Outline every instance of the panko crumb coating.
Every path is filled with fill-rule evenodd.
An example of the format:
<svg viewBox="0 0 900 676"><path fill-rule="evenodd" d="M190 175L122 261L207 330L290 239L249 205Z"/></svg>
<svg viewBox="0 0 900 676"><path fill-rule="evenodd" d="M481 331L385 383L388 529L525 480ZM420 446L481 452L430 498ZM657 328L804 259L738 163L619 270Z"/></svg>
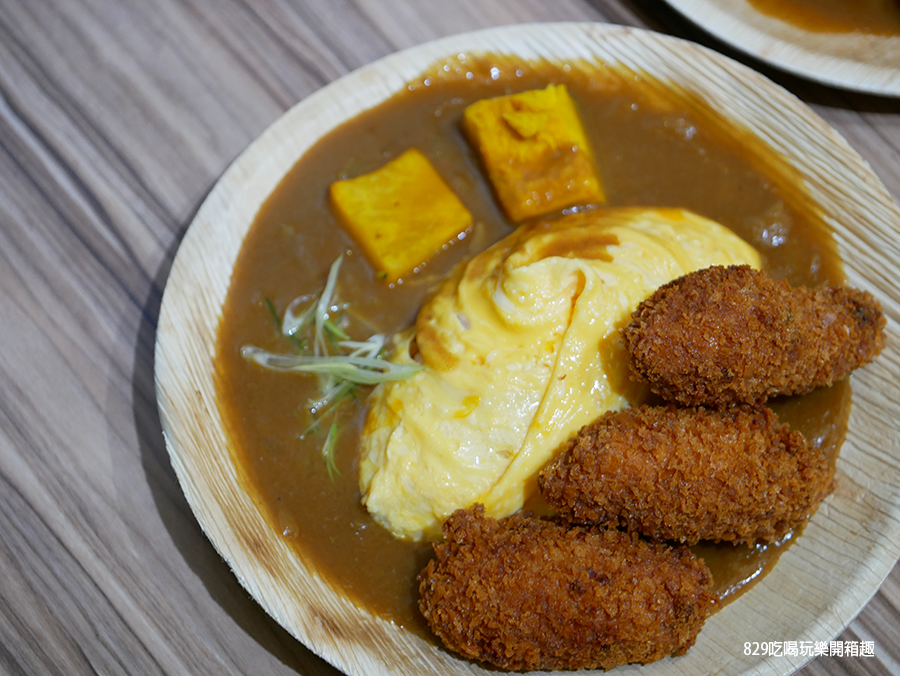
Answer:
<svg viewBox="0 0 900 676"><path fill-rule="evenodd" d="M701 540L741 542L773 541L804 524L833 486L834 469L820 449L809 446L802 434L779 422L776 414L766 407L737 407L727 410L645 406L605 414L579 431L561 450L559 456L540 473L539 484L543 497L564 521L624 528L657 540L670 540L692 545Z"/></svg>
<svg viewBox="0 0 900 676"><path fill-rule="evenodd" d="M713 266L684 276L662 286L638 307L622 334L633 370L661 398L684 405L724 407L736 403L761 403L771 396L801 394L841 379L876 356L884 346L886 321L879 304L869 293L846 286L792 288L786 281L775 281L765 273L746 266Z"/></svg>
<svg viewBox="0 0 900 676"><path fill-rule="evenodd" d="M649 663L670 655L682 655L693 645L713 602L711 574L705 564L686 548L652 544L620 531L567 526L521 513L501 520L485 517L482 505L453 513L443 525L444 541L434 544L435 557L420 574L420 608L431 627L449 649L471 659L489 663L506 670L609 669L629 663Z"/></svg>

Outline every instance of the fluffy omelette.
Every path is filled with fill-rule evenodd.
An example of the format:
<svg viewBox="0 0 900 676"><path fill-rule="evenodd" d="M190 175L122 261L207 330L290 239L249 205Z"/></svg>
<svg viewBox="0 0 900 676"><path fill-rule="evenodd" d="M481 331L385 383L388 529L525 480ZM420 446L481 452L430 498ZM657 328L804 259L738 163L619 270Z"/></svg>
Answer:
<svg viewBox="0 0 900 676"><path fill-rule="evenodd" d="M487 515L500 518L518 511L535 488L535 474L571 434L606 411L640 403L646 391L631 380L618 333L638 304L663 284L689 272L714 265L746 264L760 268L759 253L724 226L683 209L596 209L526 225L456 269L421 309L414 327L399 336L390 360L423 364L425 368L408 380L383 383L373 391L362 439L360 486L363 503L376 519L400 538L416 540L439 538L441 524L456 509L482 502Z"/></svg>

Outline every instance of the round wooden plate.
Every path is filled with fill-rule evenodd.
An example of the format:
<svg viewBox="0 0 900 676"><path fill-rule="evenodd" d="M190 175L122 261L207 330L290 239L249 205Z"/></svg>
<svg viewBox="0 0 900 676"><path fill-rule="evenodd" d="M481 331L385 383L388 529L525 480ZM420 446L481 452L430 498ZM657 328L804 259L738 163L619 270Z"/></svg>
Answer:
<svg viewBox="0 0 900 676"><path fill-rule="evenodd" d="M702 29L746 53L782 70L829 85L851 90L889 96L900 96L900 37L854 33L829 33L808 31L762 13L746 0L665 0L674 8Z"/></svg>
<svg viewBox="0 0 900 676"><path fill-rule="evenodd" d="M900 432L900 342L897 330L900 296L894 281L900 278L900 214L883 185L847 143L796 98L753 71L696 45L649 32L598 24L535 24L494 29L443 39L388 56L330 84L291 109L246 150L222 176L187 231L170 272L159 319L155 363L159 410L172 464L200 524L245 587L278 622L311 649L348 674L492 674L354 606L312 571L268 524L242 485L229 454L229 441L217 406L214 364L217 328L236 256L258 209L296 160L325 132L395 93L436 62L461 53L489 53L555 61L597 61L645 74L696 96L762 139L790 160L805 181L805 190L823 211L837 238L850 284L867 289L881 300L889 317L887 349L875 362L853 376L853 404L849 433L838 464L839 489L826 500L802 535L763 582L710 618L697 643L684 658L666 659L641 670L641 674L786 674L810 657L746 655L746 643L770 641L828 641L841 631L873 595L900 555Z"/></svg>

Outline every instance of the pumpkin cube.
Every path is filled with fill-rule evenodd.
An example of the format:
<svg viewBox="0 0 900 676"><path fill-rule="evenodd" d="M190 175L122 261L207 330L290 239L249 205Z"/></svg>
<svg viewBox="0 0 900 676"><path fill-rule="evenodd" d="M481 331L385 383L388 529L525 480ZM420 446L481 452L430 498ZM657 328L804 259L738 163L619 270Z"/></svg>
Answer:
<svg viewBox="0 0 900 676"><path fill-rule="evenodd" d="M605 195L595 169L593 155L575 105L565 86L552 84L545 88L475 102L465 109L462 123L463 131L479 155L502 208L514 223L579 204L605 202Z"/></svg>
<svg viewBox="0 0 900 676"><path fill-rule="evenodd" d="M355 178L334 182L330 188L331 204L340 222L357 243L382 280L393 283L412 271L458 235L472 226L472 216L424 155L416 149L411 149L375 171Z"/></svg>

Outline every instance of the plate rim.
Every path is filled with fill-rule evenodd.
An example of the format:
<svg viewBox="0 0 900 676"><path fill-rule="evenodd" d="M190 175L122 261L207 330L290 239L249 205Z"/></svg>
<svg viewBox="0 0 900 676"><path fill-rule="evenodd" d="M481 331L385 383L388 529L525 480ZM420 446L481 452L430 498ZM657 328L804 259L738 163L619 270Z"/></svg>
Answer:
<svg viewBox="0 0 900 676"><path fill-rule="evenodd" d="M202 236L211 226L210 215L224 210L244 219L249 207L236 204L231 190L249 183L258 184L260 168L276 160L260 157L260 150L279 138L312 108L338 92L347 96L354 86L386 73L383 85L397 91L440 58L447 58L460 51L501 53L502 45L520 42L532 49L549 35L563 41L577 35L576 48L607 42L666 50L674 45L696 53L756 84L766 83L764 89L775 89L783 99L802 106L814 128L856 160L875 182L874 190L889 201L895 226L900 220L900 213L886 189L866 164L841 136L794 96L760 74L716 52L681 39L642 29L589 22L561 22L504 26L454 35L395 52L342 76L292 106L243 151L216 182L186 232L173 261L163 295L156 337L154 373L160 417L166 446L181 487L204 532L254 599L295 637L332 664L351 673L408 673L391 665L360 660L358 654L347 660L347 651L317 623L328 623L324 617L300 616L270 589L275 582L254 580L235 549L234 531L245 524L230 524L220 508L212 516L204 511L210 508L194 473L196 469L182 453L197 437L184 438L182 405L195 405L206 411L217 426L223 426L214 398L201 386L194 392L173 392L182 369L192 367L179 350L212 366L219 313L227 291L227 283L220 278L211 288L189 288L198 295L188 303L192 310L216 317L215 327L185 321L184 312L174 309L175 300L181 301L192 274L188 258L205 242ZM803 665L810 658L758 661L733 674L787 674ZM423 645L407 644L412 653L406 657L434 668L433 660L446 665L447 656L419 638ZM840 626L830 624L828 640L843 630L876 592L893 565L872 573L871 592L850 617L841 617ZM379 640L390 642L398 630L387 621L362 613L368 620L366 629L380 633ZM356 612L349 600L329 600L325 610ZM310 574L315 592L322 592L324 582L304 564L300 569ZM207 266L223 265L222 252L213 252ZM795 558L803 538L783 555L782 560ZM483 674L483 668L467 663L463 671ZM674 662L664 661L659 668L660 673L683 673L667 670ZM716 615L725 618L735 612L731 604ZM900 542L890 549L895 563L900 553ZM765 581L746 594L761 595ZM849 280L862 277L862 272L847 270ZM460 660L451 658L454 674L460 671ZM231 481L240 481L233 467L227 472ZM696 651L707 632L708 626L691 652ZM421 64L411 71L410 59ZM234 248L234 232L227 246ZM900 535L900 521L893 530ZM247 222L248 229L258 204ZM767 580L781 568L777 565Z"/></svg>
<svg viewBox="0 0 900 676"><path fill-rule="evenodd" d="M813 50L752 25L724 10L716 0L664 0L669 6L706 33L722 41L746 55L786 73L842 90L886 97L900 97L900 63L894 68L864 64L832 54ZM865 37L874 43L900 45L900 36L872 36ZM748 10L768 21L778 20L760 13L747 3ZM788 29L800 35L810 32L785 24ZM861 68L869 71L861 82L858 78Z"/></svg>

